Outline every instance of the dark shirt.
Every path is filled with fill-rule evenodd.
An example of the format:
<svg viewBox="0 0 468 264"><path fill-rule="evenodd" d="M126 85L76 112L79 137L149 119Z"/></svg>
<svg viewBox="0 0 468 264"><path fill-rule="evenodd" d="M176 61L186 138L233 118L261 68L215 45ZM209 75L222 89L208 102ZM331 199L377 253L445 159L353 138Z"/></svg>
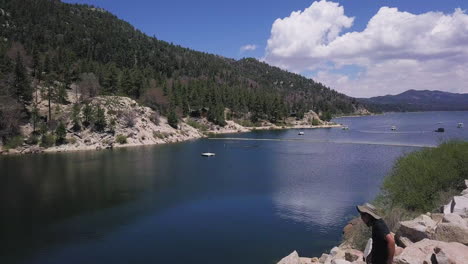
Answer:
<svg viewBox="0 0 468 264"><path fill-rule="evenodd" d="M388 248L386 238L385 240L386 235L390 233L388 227L382 219L376 220L375 221L372 227L372 241L373 239L372 248L372 264L385 264L387 260L388 256Z"/></svg>

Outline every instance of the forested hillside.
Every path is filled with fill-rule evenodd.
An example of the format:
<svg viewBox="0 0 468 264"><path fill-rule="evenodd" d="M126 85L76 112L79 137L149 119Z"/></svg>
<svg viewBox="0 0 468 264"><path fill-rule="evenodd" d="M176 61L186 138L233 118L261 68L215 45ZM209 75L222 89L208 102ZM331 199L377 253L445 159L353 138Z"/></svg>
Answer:
<svg viewBox="0 0 468 264"><path fill-rule="evenodd" d="M168 116L172 123L177 123L177 119L186 116L205 116L213 123L223 125L226 119L249 119L253 122L264 120L279 124L286 117L293 115L300 117L308 110L313 110L328 120L332 114L352 113L361 107L357 101L302 76L287 72L250 58L237 61L219 56L195 51L168 43L146 35L129 24L104 10L90 6L65 4L57 0L0 0L0 137L4 139L18 133L18 126L22 123L43 121L51 130L54 117L50 108L51 103L71 103L66 94L71 90L80 95L81 104L98 95L118 95L130 97ZM41 116L37 112L33 95L39 93L50 102L48 116ZM230 110L226 116L226 108Z"/></svg>
<svg viewBox="0 0 468 264"><path fill-rule="evenodd" d="M394 111L398 112L409 111L468 111L468 94L459 94L440 91L418 90L409 90L400 94L381 96L369 98L360 98L359 101L365 104L374 111L380 111L387 112Z"/></svg>

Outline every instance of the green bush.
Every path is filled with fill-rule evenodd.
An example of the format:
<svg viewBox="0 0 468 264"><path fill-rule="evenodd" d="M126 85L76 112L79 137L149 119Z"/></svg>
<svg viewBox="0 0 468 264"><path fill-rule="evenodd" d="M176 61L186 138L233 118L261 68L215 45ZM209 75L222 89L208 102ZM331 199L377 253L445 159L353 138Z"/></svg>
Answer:
<svg viewBox="0 0 468 264"><path fill-rule="evenodd" d="M126 144L127 142L127 137L124 135L117 135L116 137L116 141L120 144Z"/></svg>
<svg viewBox="0 0 468 264"><path fill-rule="evenodd" d="M168 124L172 127L176 129L178 129L178 118L175 112L176 111L170 111L167 118L168 122Z"/></svg>
<svg viewBox="0 0 468 264"><path fill-rule="evenodd" d="M388 207L400 207L411 211L424 212L431 211L440 206L441 198L444 192L451 192L451 190L456 190L460 191L463 187L463 180L467 178L468 174L468 142L453 141L442 144L438 147L433 149L426 149L411 153L399 159L394 166L389 176L385 178L382 189L382 200L384 200Z"/></svg>
<svg viewBox="0 0 468 264"><path fill-rule="evenodd" d="M98 106L96 109L96 114L94 122L94 126L95 130L99 132L103 132L105 129L107 125L106 121L105 110L102 108Z"/></svg>
<svg viewBox="0 0 468 264"><path fill-rule="evenodd" d="M188 119L190 120L187 120L187 124L203 132L208 130L208 126L204 124L201 124L192 119Z"/></svg>
<svg viewBox="0 0 468 264"><path fill-rule="evenodd" d="M31 145L35 145L39 143L39 139L38 135L37 135L33 133L32 133L26 141L27 144Z"/></svg>
<svg viewBox="0 0 468 264"><path fill-rule="evenodd" d="M155 138L164 139L170 136L171 136L171 134L163 132L158 131L154 131L153 133L153 137Z"/></svg>
<svg viewBox="0 0 468 264"><path fill-rule="evenodd" d="M314 126L316 126L320 125L319 120L315 118L312 118L312 122L310 123Z"/></svg>
<svg viewBox="0 0 468 264"><path fill-rule="evenodd" d="M53 134L48 133L43 135L42 134L40 146L46 148L52 147L53 146L55 142L55 138Z"/></svg>
<svg viewBox="0 0 468 264"><path fill-rule="evenodd" d="M18 135L10 138L6 140L6 142L4 146L5 149L12 149L16 148L20 146L24 143L24 138L22 136Z"/></svg>
<svg viewBox="0 0 468 264"><path fill-rule="evenodd" d="M56 138L55 139L57 145L60 145L66 143L66 130L65 125L61 122L60 122L55 131Z"/></svg>

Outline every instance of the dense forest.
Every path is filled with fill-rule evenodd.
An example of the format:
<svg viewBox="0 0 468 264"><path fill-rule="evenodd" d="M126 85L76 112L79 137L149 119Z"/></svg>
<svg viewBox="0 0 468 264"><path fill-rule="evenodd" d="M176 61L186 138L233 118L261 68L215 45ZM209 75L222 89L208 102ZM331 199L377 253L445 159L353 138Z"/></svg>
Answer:
<svg viewBox="0 0 468 264"><path fill-rule="evenodd" d="M268 65L251 58L236 60L183 48L147 35L105 10L88 5L66 4L56 0L0 0L0 136L2 140L17 134L21 123L42 120L50 127L51 114L45 117L39 116L35 110L34 93L40 92L50 101L67 104L67 90L75 89L89 98L101 95L118 95L130 97L166 115L174 122L179 118L187 116L205 116L213 123L223 125L225 119L244 118L252 121L267 120L280 124L285 117L293 116L302 117L305 111L313 110L328 120L334 114L353 113L360 106L357 101L310 79ZM225 109L231 110L227 116Z"/></svg>

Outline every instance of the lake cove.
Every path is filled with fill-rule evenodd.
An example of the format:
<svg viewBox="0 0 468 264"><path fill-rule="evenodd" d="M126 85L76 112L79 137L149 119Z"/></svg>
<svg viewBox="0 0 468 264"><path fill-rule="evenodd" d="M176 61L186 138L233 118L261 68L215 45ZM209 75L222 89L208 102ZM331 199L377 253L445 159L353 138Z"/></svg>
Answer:
<svg viewBox="0 0 468 264"><path fill-rule="evenodd" d="M302 129L304 136L298 136L299 130L263 131L219 136L217 140L203 139L192 142L95 152L63 153L23 156L0 157L0 208L2 215L0 226L0 263L184 263L220 263L273 263L297 249L300 255L316 256L338 244L341 238L342 228L355 213L354 206L373 199L379 191L379 186L397 158L423 146L434 146L447 139L468 139L467 128L456 128L458 122L468 123L468 112L431 112L390 114L357 118L341 118L333 121L349 126L349 131L340 128L322 129ZM200 156L204 152L217 153L214 157L207 158ZM441 123L445 129L445 133L434 133ZM397 130L391 131L393 125Z"/></svg>

